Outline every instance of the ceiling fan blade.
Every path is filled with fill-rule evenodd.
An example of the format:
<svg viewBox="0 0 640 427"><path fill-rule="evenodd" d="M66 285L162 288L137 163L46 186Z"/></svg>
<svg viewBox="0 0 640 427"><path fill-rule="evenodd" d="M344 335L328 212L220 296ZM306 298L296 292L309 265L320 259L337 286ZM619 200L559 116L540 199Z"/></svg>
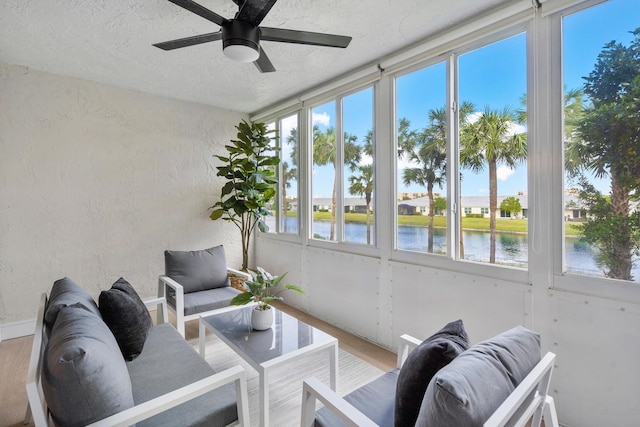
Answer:
<svg viewBox="0 0 640 427"><path fill-rule="evenodd" d="M221 26L228 19L226 19L212 11L198 4L191 0L168 0L171 2L187 10Z"/></svg>
<svg viewBox="0 0 640 427"><path fill-rule="evenodd" d="M259 25L276 2L278 0L244 0L244 3L242 4L238 13L235 17L235 19L245 21L257 26Z"/></svg>
<svg viewBox="0 0 640 427"><path fill-rule="evenodd" d="M275 68L269 59L265 52L263 48L261 46L260 51L260 55L259 57L254 63L256 66L262 73L275 72Z"/></svg>
<svg viewBox="0 0 640 427"><path fill-rule="evenodd" d="M214 33L210 33L194 36L173 40L154 44L152 45L166 51L181 48L196 45L213 41L222 40L222 35L221 31L219 31Z"/></svg>
<svg viewBox="0 0 640 427"><path fill-rule="evenodd" d="M264 41L270 41L311 45L333 47L346 48L352 39L352 37L322 33L283 29L267 27L260 27L261 33L260 39Z"/></svg>

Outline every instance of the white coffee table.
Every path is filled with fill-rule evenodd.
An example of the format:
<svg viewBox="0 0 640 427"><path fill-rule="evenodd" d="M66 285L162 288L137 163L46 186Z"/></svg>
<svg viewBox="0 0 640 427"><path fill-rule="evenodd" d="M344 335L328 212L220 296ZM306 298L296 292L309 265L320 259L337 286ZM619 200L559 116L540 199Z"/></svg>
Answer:
<svg viewBox="0 0 640 427"><path fill-rule="evenodd" d="M330 386L332 390L337 391L338 351L338 340L334 337L283 312L274 308L274 325L266 331L254 331L251 327L251 312L254 307L242 307L231 307L227 310L211 315L201 315L199 323L199 344L200 354L205 358L205 343L206 331L209 330L227 344L259 373L260 411L261 426L269 426L269 372L273 368L286 363L294 358L316 352L327 351L329 356Z"/></svg>

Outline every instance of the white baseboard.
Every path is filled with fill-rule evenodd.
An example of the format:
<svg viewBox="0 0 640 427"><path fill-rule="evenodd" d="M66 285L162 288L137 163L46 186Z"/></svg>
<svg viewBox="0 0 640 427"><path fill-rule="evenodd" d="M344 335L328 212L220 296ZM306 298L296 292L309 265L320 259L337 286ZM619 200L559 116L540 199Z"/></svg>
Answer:
<svg viewBox="0 0 640 427"><path fill-rule="evenodd" d="M29 320L19 321L10 323L0 324L0 341L5 340L22 337L34 334L36 319L31 319Z"/></svg>

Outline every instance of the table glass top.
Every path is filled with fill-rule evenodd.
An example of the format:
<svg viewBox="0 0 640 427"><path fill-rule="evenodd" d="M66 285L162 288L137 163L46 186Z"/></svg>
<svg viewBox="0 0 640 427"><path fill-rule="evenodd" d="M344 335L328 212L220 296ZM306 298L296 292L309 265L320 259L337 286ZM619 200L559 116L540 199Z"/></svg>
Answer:
<svg viewBox="0 0 640 427"><path fill-rule="evenodd" d="M251 326L251 314L254 307L252 306L204 317L201 319L214 329L214 333L231 345L258 363L262 363L315 344L319 344L334 340L332 336L272 307L274 311L274 322L271 328L263 331L253 330Z"/></svg>

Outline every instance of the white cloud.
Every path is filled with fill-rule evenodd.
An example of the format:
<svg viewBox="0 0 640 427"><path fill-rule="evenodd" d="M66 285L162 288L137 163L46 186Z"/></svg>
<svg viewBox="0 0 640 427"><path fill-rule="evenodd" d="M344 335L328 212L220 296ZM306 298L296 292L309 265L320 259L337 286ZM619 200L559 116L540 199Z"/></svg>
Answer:
<svg viewBox="0 0 640 427"><path fill-rule="evenodd" d="M312 123L314 124L318 124L326 126L329 126L331 117L326 113L318 114L313 112L312 117Z"/></svg>
<svg viewBox="0 0 640 427"><path fill-rule="evenodd" d="M508 179L515 171L515 170L505 165L502 165L497 168L497 179L501 181L504 181Z"/></svg>

